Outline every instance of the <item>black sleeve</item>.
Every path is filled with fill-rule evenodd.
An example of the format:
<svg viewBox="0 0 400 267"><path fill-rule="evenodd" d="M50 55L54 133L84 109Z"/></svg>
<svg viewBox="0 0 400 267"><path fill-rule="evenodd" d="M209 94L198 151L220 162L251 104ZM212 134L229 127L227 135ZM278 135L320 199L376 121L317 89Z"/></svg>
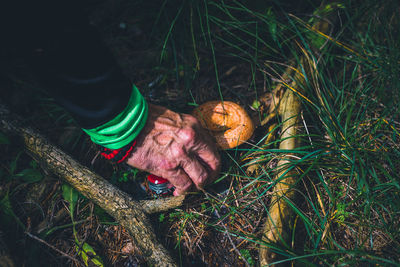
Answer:
<svg viewBox="0 0 400 267"><path fill-rule="evenodd" d="M88 23L82 7L77 1L48 1L8 0L1 8L0 14L1 32L5 41L2 47L6 47L9 51L13 50L25 56L35 73L56 101L66 108L83 128L91 129L101 125L113 118L126 107L132 90L130 82L122 73L110 52L104 44L95 28Z"/></svg>

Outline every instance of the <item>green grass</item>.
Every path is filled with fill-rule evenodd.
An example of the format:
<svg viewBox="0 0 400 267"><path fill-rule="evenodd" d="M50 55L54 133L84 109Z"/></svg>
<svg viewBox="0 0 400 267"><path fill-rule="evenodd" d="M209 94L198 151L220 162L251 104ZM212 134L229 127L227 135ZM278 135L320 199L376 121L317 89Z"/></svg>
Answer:
<svg viewBox="0 0 400 267"><path fill-rule="evenodd" d="M161 87L170 90L172 86L178 93L181 111L188 111L197 103L215 99L233 100L248 108L255 100L262 102L261 96L275 88L288 66L292 66L306 77L302 89L302 133L296 137L302 140L301 146L293 151L279 150L279 133L282 122L278 118L258 130L253 143L228 151L221 152L224 164L219 178L215 184L210 186L206 194L196 193L188 205L176 210L158 215L155 223L159 229L167 228L168 235L159 238L171 248L176 248L183 266L193 258L201 258L210 263L243 263L249 266L257 266L259 246L267 246L280 256L275 263L292 263L296 266L363 266L368 265L391 266L400 264L400 149L399 145L400 135L400 26L398 1L343 1L338 13L338 18L327 38L309 28L324 12L316 14L320 1L218 1L196 0L190 1L165 0L148 3L144 1L132 4L136 8L146 8L135 20L149 35L149 46L158 53L144 80L136 82L145 84L161 76ZM263 226L268 217L271 191L276 184L277 160L288 153L292 155L290 164L286 167L297 171L297 200L288 202L296 217L284 245L270 244L261 240ZM69 117L46 99L42 99L41 105L58 124L65 125L71 124ZM65 234L75 244L69 221L64 220L62 226L56 225L46 241L56 244L59 236L65 239ZM87 232L89 215L82 212L77 215L77 231L80 239ZM2 203L10 216L19 218L13 211L17 199L2 194ZM256 106L253 116L261 121L267 114ZM71 137L69 144L84 150L80 139ZM93 226L89 240L94 242L97 231ZM253 172L249 172L248 167L254 163L259 167ZM16 156L2 164L9 168ZM296 78L291 74L286 78L288 84ZM59 192L53 197L61 202ZM13 189L15 182L7 187ZM106 255L99 255L106 261ZM70 232L61 232L65 228Z"/></svg>
<svg viewBox="0 0 400 267"><path fill-rule="evenodd" d="M398 8L396 1L387 1L378 4L373 1L353 2L343 1L339 10L340 18L327 38L307 28L318 18L310 16L316 8L310 4L306 14L292 10L289 14L286 7L275 2L246 4L236 1L193 1L189 5L182 4L168 32L167 38L175 36L174 30L182 36L185 31L185 14L190 17L190 39L194 66L212 65L215 73L214 83L220 99L232 98L240 101L242 95L251 96L255 101L263 92L263 84L267 84L267 91L275 85L274 79L279 80L289 62L296 68L302 55L308 57L306 63L315 66L310 74L301 64L299 70L307 79L303 91L303 122L302 147L294 153L292 164L299 172L297 190L300 196L297 202L291 204L297 218L291 243L284 247L268 244L283 258L276 263L294 261L298 264L311 265L386 265L399 264L400 247L399 240L400 227L399 170L399 116L400 50ZM240 249L250 248L253 257L257 257L255 247L261 244L259 228L251 232L241 229L253 224L257 217L254 213L266 214L268 210L268 193L274 185L274 162L279 155L287 153L276 149L279 139L260 150L257 146L224 153L224 158L231 167L224 175L225 179L233 179L231 190L226 196L208 196L207 208L199 213L210 214L224 206L230 211L214 220L201 215L190 219L222 232L229 231L236 246L245 240ZM228 90L224 96L221 83L233 85L235 81L221 79L227 62L247 70L241 75L251 81L244 90L234 94ZM264 167L256 175L247 173L244 159L250 156ZM183 223L178 223L180 231L194 231L187 228L187 216ZM163 54L169 41L166 37L163 48ZM186 212L200 212L194 208ZM178 38L170 49L175 49Z"/></svg>

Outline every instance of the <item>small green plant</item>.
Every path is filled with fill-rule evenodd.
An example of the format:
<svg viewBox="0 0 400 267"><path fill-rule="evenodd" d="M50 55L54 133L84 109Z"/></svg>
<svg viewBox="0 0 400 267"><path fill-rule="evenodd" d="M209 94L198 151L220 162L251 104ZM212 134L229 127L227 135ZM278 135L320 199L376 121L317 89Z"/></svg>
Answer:
<svg viewBox="0 0 400 267"><path fill-rule="evenodd" d="M335 216L337 220L338 223L344 223L347 218L348 217L350 213L345 211L346 207L346 204L342 203L339 203L335 206L337 206L337 208Z"/></svg>
<svg viewBox="0 0 400 267"><path fill-rule="evenodd" d="M129 181L129 180L133 181L137 179L137 175L139 172L139 170L135 168L132 167L125 170L121 170L113 173L111 178L111 182L114 183L125 183Z"/></svg>
<svg viewBox="0 0 400 267"><path fill-rule="evenodd" d="M17 190L22 186L28 184L39 182L43 179L43 176L37 165L36 161L32 160L29 161L29 166L23 167L18 166L21 156L23 156L25 152L23 151L19 151L10 162L4 161L3 164L3 168L0 169L0 179L7 189L5 192L1 192L0 209L0 220L4 227L12 227L16 221L17 225L23 229L25 229L25 225L21 221L19 217L15 214L12 202L12 197ZM10 145L11 143L8 137L4 134L0 132L0 146L6 145ZM12 184L19 184L15 187L11 187Z"/></svg>
<svg viewBox="0 0 400 267"><path fill-rule="evenodd" d="M254 266L255 264L255 263L251 255L249 250L245 249L240 249L240 252L241 254L250 266Z"/></svg>
<svg viewBox="0 0 400 267"><path fill-rule="evenodd" d="M18 162L21 156L25 152L21 151L15 156L15 157L8 165L5 169L8 171L0 173L0 178L4 179L8 182L12 181L14 179L21 180L22 182L29 183L33 183L41 181L43 178L43 176L40 171L36 162L37 161L31 160L29 162L29 167L26 167L21 170L18 170Z"/></svg>
<svg viewBox="0 0 400 267"><path fill-rule="evenodd" d="M159 222L162 223L165 219L165 214L163 213L162 212L159 216Z"/></svg>
<svg viewBox="0 0 400 267"><path fill-rule="evenodd" d="M62 185L62 193L64 200L69 203L69 212L73 225L72 224L73 233L75 240L76 252L80 255L86 266L89 266L89 259L92 264L98 266L103 267L104 265L102 260L99 255L98 256L92 246L90 246L87 242L83 242L79 241L78 236L75 225L74 214L76 205L79 198L78 192L73 188L67 184Z"/></svg>

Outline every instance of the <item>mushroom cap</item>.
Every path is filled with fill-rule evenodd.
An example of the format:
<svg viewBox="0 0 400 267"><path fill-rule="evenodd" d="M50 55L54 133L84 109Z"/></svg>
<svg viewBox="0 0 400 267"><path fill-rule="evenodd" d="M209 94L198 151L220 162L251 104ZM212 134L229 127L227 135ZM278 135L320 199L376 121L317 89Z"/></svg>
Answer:
<svg viewBox="0 0 400 267"><path fill-rule="evenodd" d="M218 145L223 149L233 148L240 145L248 140L253 134L255 128L253 122L245 110L239 105L230 101L209 101L199 106L193 111L193 115L198 119L203 127L209 130L216 140Z"/></svg>

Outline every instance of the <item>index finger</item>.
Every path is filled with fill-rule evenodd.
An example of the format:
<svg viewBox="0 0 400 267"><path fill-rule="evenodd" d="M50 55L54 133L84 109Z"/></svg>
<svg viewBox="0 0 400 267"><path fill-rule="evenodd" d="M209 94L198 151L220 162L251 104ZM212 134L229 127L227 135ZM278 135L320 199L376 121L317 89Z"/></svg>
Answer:
<svg viewBox="0 0 400 267"><path fill-rule="evenodd" d="M220 157L218 152L214 150L207 146L205 146L200 148L196 151L200 161L205 165L208 167L209 171L210 180L214 180L218 174L218 173L220 169Z"/></svg>
<svg viewBox="0 0 400 267"><path fill-rule="evenodd" d="M188 127L181 129L177 132L178 139L183 145L191 158L195 158L207 169L208 174L208 181L214 179L217 175L219 171L220 165L220 157L217 149L217 145L214 138L203 128L197 118L191 115L183 114L184 119L188 123Z"/></svg>
<svg viewBox="0 0 400 267"><path fill-rule="evenodd" d="M202 164L206 166L209 171L210 180L214 180L218 174L220 167L221 162L220 157L218 150L218 147L214 138L202 127L200 123L198 123L195 128L197 133L197 137L198 139L197 144L194 148L194 152L199 159Z"/></svg>

